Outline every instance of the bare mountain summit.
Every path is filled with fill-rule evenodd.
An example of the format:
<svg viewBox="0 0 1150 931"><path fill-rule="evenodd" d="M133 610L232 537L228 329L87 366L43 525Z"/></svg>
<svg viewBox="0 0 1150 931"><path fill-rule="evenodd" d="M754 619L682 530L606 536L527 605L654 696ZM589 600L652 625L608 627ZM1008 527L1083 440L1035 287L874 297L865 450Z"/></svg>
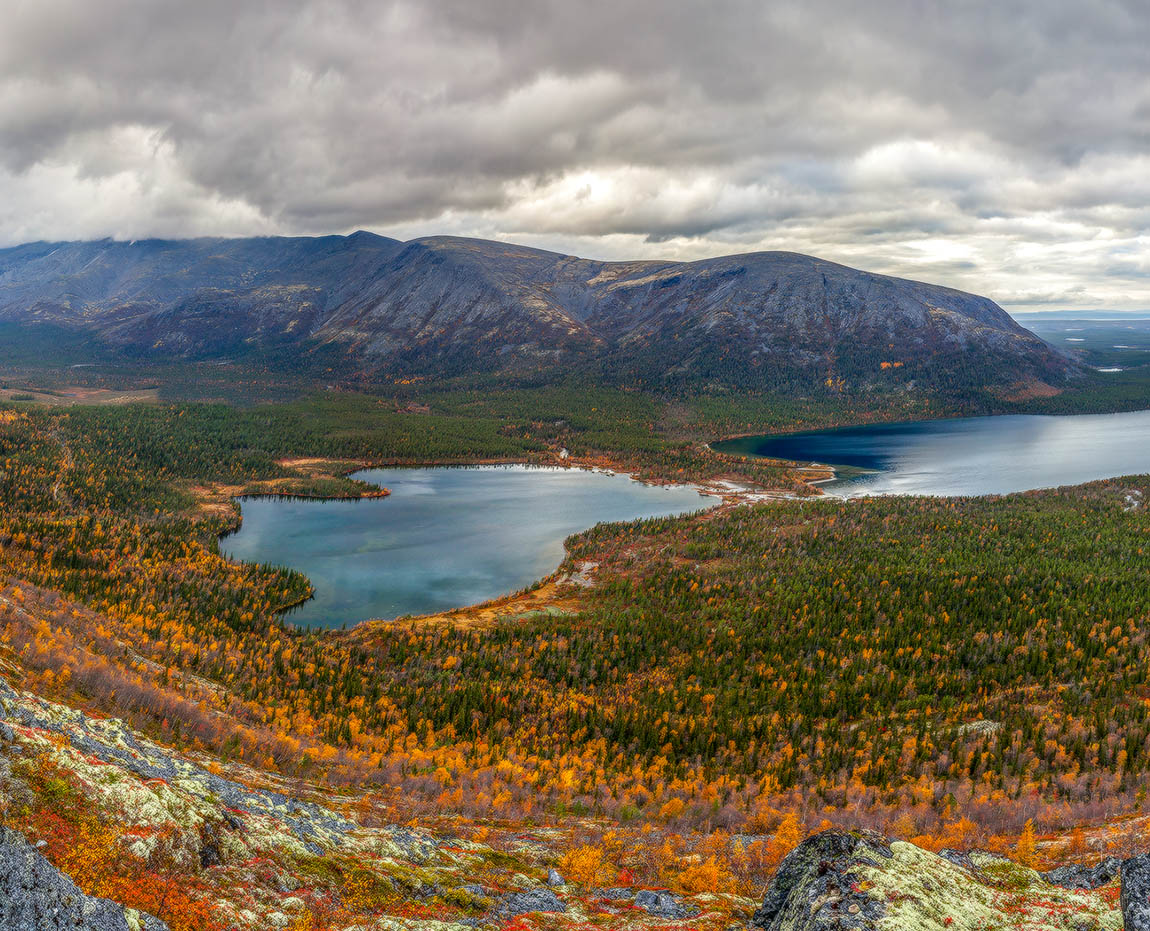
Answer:
<svg viewBox="0 0 1150 931"><path fill-rule="evenodd" d="M40 323L82 331L116 352L134 356L197 359L255 356L280 364L324 366L350 378L541 369L552 375L584 371L606 381L655 387L719 384L749 388L825 385L878 390L920 385L951 387L1057 384L1073 373L1073 364L1017 323L989 299L928 284L864 272L812 257L786 252L752 253L688 263L592 261L510 244L437 236L404 243L362 232L350 236L31 244L0 251L0 320L19 326Z"/></svg>

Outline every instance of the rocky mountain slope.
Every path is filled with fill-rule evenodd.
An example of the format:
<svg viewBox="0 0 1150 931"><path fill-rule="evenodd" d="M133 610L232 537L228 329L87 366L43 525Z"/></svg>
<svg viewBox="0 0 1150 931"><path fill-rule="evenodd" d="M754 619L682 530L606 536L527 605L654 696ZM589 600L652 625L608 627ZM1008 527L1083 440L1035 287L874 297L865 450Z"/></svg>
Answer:
<svg viewBox="0 0 1150 931"><path fill-rule="evenodd" d="M749 915L755 903L734 895L705 896L689 903L670 893L629 888L586 889L567 884L554 869L563 832L525 827L503 851L454 834L375 822L370 798L298 784L291 786L266 773L205 758L191 758L151 742L114 719L98 719L7 686L0 679L0 812L15 829L0 839L0 928L54 928L35 921L45 911L66 904L72 927L92 931L160 931L166 927L148 914L163 911L170 931L289 928L373 931L460 931L480 925L505 926L513 919L547 918L553 927L575 927L594 919L604 927L624 927L691 918L693 927L722 929L732 914ZM99 898L79 895L64 871L88 892L99 891Z"/></svg>
<svg viewBox="0 0 1150 931"><path fill-rule="evenodd" d="M771 931L820 931L841 928L929 931L977 931L990 928L1083 931L1149 927L1150 857L1104 861L1096 867L1067 866L1043 875L990 853L931 852L874 834L827 831L808 838L783 861L760 902L729 894L676 895L666 890L569 884L555 868L566 833L541 827L523 827L503 850L452 833L373 822L370 798L281 781L259 771L174 752L140 736L115 719L97 719L0 682L0 814L16 829L0 828L0 928L70 928L92 931L181 931L193 928L447 931L486 926L532 931L586 928L686 927L715 930L746 926ZM163 910L167 924L149 913Z"/></svg>
<svg viewBox="0 0 1150 931"><path fill-rule="evenodd" d="M280 365L307 365L340 375L391 375L537 369L552 374L585 371L608 381L659 386L725 384L759 389L792 385L894 389L916 384L949 387L1062 382L1075 367L987 299L932 285L863 272L808 256L782 252L745 254L688 263L592 261L504 243L436 236L404 243L362 232L345 237L119 242L37 243L0 251L0 321L21 326L37 323L82 331L118 352L144 357L207 359L253 355Z"/></svg>

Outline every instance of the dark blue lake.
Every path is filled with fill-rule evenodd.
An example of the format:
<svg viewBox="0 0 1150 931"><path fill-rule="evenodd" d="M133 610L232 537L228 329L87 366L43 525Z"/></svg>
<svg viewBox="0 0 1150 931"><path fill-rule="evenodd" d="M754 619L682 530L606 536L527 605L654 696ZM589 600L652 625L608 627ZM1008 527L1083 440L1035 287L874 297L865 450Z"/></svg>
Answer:
<svg viewBox="0 0 1150 931"><path fill-rule="evenodd" d="M233 559L287 566L306 573L315 588L315 597L287 616L296 626L338 627L369 619L438 612L482 602L523 588L554 571L563 559L565 537L605 521L622 521L696 511L718 503L687 486L648 486L624 476L575 469L501 466L468 468L373 469L355 476L392 490L390 497L357 501L328 501L252 498L242 500L242 530L220 541L221 550Z"/></svg>
<svg viewBox="0 0 1150 931"><path fill-rule="evenodd" d="M1062 416L1016 415L891 424L781 435L740 438L712 444L717 451L854 467L821 488L841 496L880 494L962 495L997 494L1080 483L1109 477L1150 472L1150 410L1117 414Z"/></svg>

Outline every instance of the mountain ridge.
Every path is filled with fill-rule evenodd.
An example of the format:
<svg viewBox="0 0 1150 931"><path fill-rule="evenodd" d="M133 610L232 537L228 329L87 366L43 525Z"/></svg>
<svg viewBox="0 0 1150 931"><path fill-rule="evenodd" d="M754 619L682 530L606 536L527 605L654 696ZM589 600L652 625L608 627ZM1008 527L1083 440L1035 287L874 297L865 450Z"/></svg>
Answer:
<svg viewBox="0 0 1150 931"><path fill-rule="evenodd" d="M436 235L403 242L360 230L348 236L33 243L0 250L0 320L17 324L50 323L87 332L108 346L138 358L212 359L236 354L277 353L297 363L316 356L337 375L381 376L410 373L496 372L528 368L591 372L606 381L655 385L720 383L758 389L794 385L869 388L959 382L983 386L1027 381L1060 382L1076 374L1075 364L1025 329L990 299L946 287L868 272L795 252L751 252L687 262L650 260L604 262L498 241Z"/></svg>

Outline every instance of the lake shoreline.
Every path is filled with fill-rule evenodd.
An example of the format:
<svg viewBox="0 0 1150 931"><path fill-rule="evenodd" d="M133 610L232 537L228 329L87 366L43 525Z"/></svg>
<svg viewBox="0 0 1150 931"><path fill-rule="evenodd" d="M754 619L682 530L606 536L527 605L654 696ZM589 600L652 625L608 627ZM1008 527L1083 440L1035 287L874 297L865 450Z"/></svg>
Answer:
<svg viewBox="0 0 1150 931"><path fill-rule="evenodd" d="M359 460L339 472L340 477L350 478L358 473L378 469L480 469L500 466L568 470L621 476L645 486L682 488L696 491L702 498L715 499L715 503L685 515L686 519L700 519L738 507L769 501L816 500L826 494L816 485L835 479L836 473L832 467L814 466L815 476L801 476L801 481L813 491L814 495L804 495L723 478L683 481L659 475L642 475L610 460L575 458L545 460L501 457L478 459L444 459L415 462L400 460ZM391 618L366 618L346 629L330 628L322 630L325 636L350 634L367 625L425 622L429 623L510 606L530 596L534 589L554 585L561 572L558 568L525 588L446 611ZM380 499L391 495L391 489L380 487L377 491L325 495L262 491L253 491L232 495L231 499L239 508L234 525L217 536L218 544L239 533L243 525L242 501L264 499L274 500L349 501ZM307 629L291 623L288 615L315 598L315 590L309 578L310 593L274 609L282 622L299 630ZM339 460L284 460L279 464L293 466L299 463L332 462ZM811 467L795 464L799 473L811 471ZM231 561L238 561L224 553L220 554Z"/></svg>
<svg viewBox="0 0 1150 931"><path fill-rule="evenodd" d="M246 492L233 496L233 500L239 501L250 498L293 500L338 501L370 500L388 497L391 493L390 489L382 487L376 490L368 490L358 494L348 493L320 494L266 491Z"/></svg>
<svg viewBox="0 0 1150 931"><path fill-rule="evenodd" d="M565 543L567 537L589 530L597 523L625 522L650 518L700 515L729 506L755 492L750 488L734 488L717 483L693 481L675 481L661 476L649 477L620 469L605 468L600 461L593 464L568 460L547 462L501 459L497 461L456 461L433 463L405 463L387 466L358 461L343 476L364 482L386 481L389 485L402 480L393 473L408 471L500 470L504 468L526 473L537 470L546 473L579 473L614 478L652 489L671 488L692 493L690 501L683 501L681 510L666 511L666 504L656 504L648 514L629 515L625 509L618 517L605 516L595 520L589 516L586 526L562 530L561 550L554 568L532 579L526 587L511 587L483 600L462 601L450 609L425 611L417 614L402 609L403 595L396 603L395 614L377 615L363 614L360 621L348 619L346 626L323 626L319 616L300 621L292 616L295 610L315 599L318 591L339 591L342 584L318 569L318 564L302 565L280 553L241 548L239 553L224 541L237 535L250 521L244 503L259 500L335 502L390 497L394 490L381 484L378 492L326 495L255 491L233 496L236 507L236 523L219 536L220 554L234 563L290 566L306 578L311 589L310 593L274 608L282 623L301 631L311 630L332 636L357 631L365 625L390 624L405 622L433 622L437 618L452 618L451 623L460 623L462 618L496 610L501 615L518 606L519 613L532 609L546 610L551 604L531 604L535 590L560 583L560 570L569 556ZM385 475L375 479L365 476L374 469L388 469L394 474L389 480ZM388 544L391 555L409 548L402 542ZM329 608L326 601L320 611L332 611L324 617L339 618L341 609ZM513 494L505 500L531 501L532 495ZM452 572L458 567L466 570L469 561L462 557L460 562L450 564ZM343 588L344 594L354 600L356 588ZM417 539L409 553L417 554L421 545ZM393 560L387 557L391 572L398 571ZM411 498L405 494L403 503L410 504ZM492 528L499 527L498 521L493 518ZM568 517L567 527L575 524ZM261 528L269 526L261 520Z"/></svg>

